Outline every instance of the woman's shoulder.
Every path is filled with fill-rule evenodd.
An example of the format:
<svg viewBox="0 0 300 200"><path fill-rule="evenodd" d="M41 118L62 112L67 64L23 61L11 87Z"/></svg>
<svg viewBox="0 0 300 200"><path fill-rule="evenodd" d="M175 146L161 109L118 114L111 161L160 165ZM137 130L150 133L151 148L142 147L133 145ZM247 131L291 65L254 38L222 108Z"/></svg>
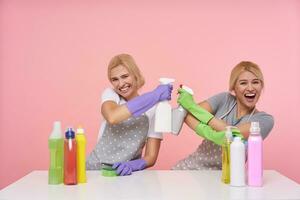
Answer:
<svg viewBox="0 0 300 200"><path fill-rule="evenodd" d="M120 97L113 89L108 87L109 88L105 88L102 93L101 97L102 103L106 101L114 101L119 104L120 103L122 99Z"/></svg>
<svg viewBox="0 0 300 200"><path fill-rule="evenodd" d="M274 117L270 114L265 112L266 111L258 111L254 113L253 117L258 118L266 119L272 121L274 121Z"/></svg>

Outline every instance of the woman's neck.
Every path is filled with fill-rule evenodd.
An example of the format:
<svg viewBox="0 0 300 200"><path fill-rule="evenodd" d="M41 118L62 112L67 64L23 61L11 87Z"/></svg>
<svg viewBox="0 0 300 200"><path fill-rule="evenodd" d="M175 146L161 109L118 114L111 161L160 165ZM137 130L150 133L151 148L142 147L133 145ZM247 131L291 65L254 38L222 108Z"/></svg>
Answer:
<svg viewBox="0 0 300 200"><path fill-rule="evenodd" d="M242 105L241 103L237 102L237 109L236 118L239 119L244 116L251 113L255 108L256 107L252 108L248 108Z"/></svg>

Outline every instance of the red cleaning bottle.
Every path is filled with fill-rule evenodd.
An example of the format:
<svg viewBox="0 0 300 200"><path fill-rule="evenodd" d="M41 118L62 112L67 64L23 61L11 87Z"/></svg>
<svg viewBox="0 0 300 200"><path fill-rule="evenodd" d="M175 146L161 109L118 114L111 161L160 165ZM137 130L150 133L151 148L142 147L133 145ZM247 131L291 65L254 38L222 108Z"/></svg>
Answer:
<svg viewBox="0 0 300 200"><path fill-rule="evenodd" d="M65 134L64 147L64 184L67 185L73 185L77 184L76 167L76 147L75 132L71 129L73 128L68 128Z"/></svg>

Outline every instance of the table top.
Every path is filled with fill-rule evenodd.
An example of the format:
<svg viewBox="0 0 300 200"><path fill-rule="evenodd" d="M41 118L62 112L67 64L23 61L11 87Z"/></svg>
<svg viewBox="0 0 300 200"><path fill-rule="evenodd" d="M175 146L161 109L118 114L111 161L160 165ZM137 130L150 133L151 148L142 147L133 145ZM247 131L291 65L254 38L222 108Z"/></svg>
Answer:
<svg viewBox="0 0 300 200"><path fill-rule="evenodd" d="M0 199L56 199L73 200L80 199L107 199L111 200L115 199L142 200L140 199L152 200L200 199L269 199L300 199L300 185L277 172L272 170L264 170L264 183L263 187L233 187L221 182L221 171L216 170L206 171L164 170L146 170L135 172L130 176L116 177L103 177L99 171L87 171L88 183L69 186L61 184L59 185L48 185L48 171L34 171L27 175L0 191Z"/></svg>

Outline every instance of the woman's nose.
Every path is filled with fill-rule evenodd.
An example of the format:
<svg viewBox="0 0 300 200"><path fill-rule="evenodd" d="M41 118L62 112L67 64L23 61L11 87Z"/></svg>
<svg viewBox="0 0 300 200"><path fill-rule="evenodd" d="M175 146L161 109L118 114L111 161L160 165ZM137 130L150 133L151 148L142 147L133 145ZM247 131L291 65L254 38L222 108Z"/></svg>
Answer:
<svg viewBox="0 0 300 200"><path fill-rule="evenodd" d="M255 89L254 88L252 84L253 83L249 83L247 87L247 89L251 91Z"/></svg>

